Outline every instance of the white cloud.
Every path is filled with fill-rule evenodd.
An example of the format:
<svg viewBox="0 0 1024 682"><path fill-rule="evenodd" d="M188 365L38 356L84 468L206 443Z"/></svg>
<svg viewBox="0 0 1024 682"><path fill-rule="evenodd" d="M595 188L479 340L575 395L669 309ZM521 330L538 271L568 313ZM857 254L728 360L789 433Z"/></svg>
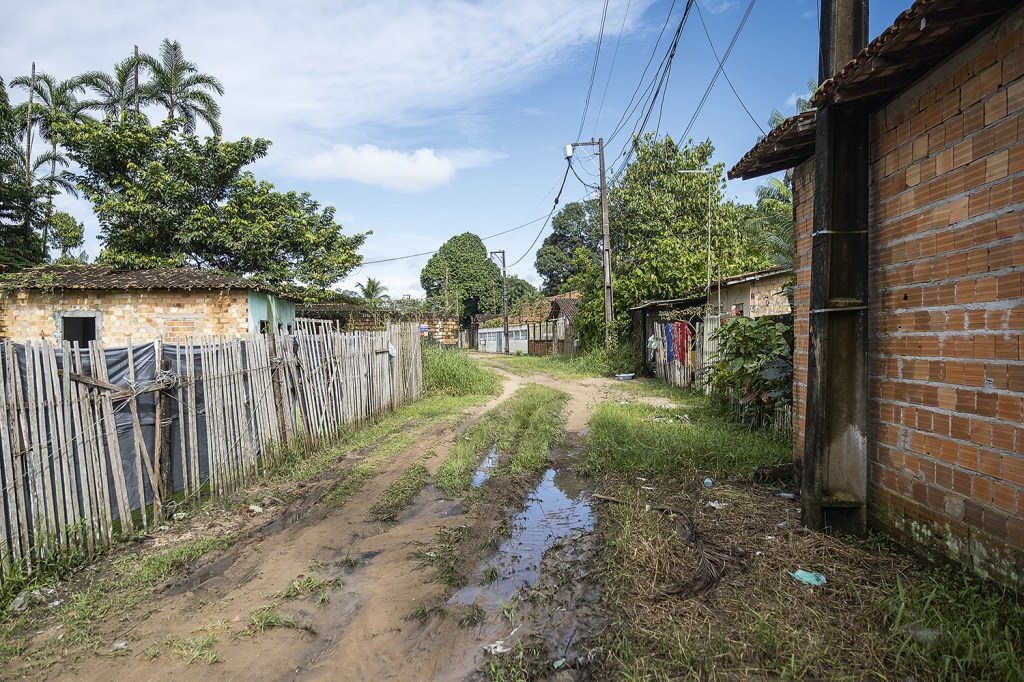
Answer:
<svg viewBox="0 0 1024 682"><path fill-rule="evenodd" d="M347 144L337 144L328 151L317 153L307 161L294 161L289 166L290 172L296 176L321 180L328 179L343 179L404 192L419 192L431 190L448 183L459 169L483 165L494 159L495 155L484 150L457 150L444 154L438 154L434 149L422 148L410 153L385 149L369 144L364 144L357 147Z"/></svg>
<svg viewBox="0 0 1024 682"><path fill-rule="evenodd" d="M801 96L794 92L790 94L786 101L786 105L788 109L794 109L797 104L797 99Z"/></svg>

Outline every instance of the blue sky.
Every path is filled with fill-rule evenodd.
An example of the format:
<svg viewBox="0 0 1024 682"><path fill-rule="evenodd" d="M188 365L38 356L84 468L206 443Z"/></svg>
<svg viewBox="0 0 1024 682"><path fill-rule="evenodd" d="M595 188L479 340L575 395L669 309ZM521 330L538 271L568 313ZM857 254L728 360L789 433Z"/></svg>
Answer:
<svg viewBox="0 0 1024 682"><path fill-rule="evenodd" d="M433 250L451 236L468 230L484 237L547 215L564 170L563 146L577 140L605 6L602 0L380 0L374 2L325 0L226 2L183 1L175 3L48 0L8 6L0 30L0 75L6 80L29 72L30 64L59 78L95 69L109 70L137 45L154 54L164 36L181 42L186 56L225 84L222 121L226 138L265 136L274 142L270 155L255 166L255 172L283 189L308 190L322 203L336 206L337 218L347 231L373 231L362 251L367 262ZM789 115L817 71L817 0L760 0L755 6L724 70L762 128L774 107ZM677 0L660 46L654 48L672 4L671 0L609 0L600 57L582 138L611 136L653 52L656 67L686 3ZM680 139L717 66L697 15L692 13L683 31L662 106L658 131ZM688 137L713 140L716 161L731 166L755 143L760 132L742 108L723 77L718 79ZM346 289L369 276L382 280L393 296L422 294L417 281L427 256L361 267L338 286ZM715 48L721 56L745 13L749 0L697 0ZM538 284L529 247L542 223L537 223L485 242L490 249L505 249L510 262L523 259L510 271ZM887 27L911 0L871 1L871 38ZM86 223L90 253L98 253L95 221L86 202L62 197L59 205ZM727 196L752 202L757 181L729 183ZM633 127L629 125L608 144L608 165L613 166ZM561 204L584 197L588 191L570 175ZM582 152L576 160L583 179L598 166Z"/></svg>

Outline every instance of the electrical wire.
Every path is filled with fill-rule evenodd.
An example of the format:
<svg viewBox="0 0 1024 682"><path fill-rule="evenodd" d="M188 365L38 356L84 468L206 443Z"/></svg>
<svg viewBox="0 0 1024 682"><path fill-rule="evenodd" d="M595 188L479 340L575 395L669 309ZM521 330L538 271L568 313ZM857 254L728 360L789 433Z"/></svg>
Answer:
<svg viewBox="0 0 1024 682"><path fill-rule="evenodd" d="M567 161L567 166L558 193L555 198L551 210L545 219L544 223L531 244L519 259L507 266L507 268L513 267L523 260L531 251L546 228L548 223L556 210L569 173L572 166L571 156Z"/></svg>
<svg viewBox="0 0 1024 682"><path fill-rule="evenodd" d="M592 69L584 108L576 138L579 139L582 133L589 107L599 61L608 8L609 0L604 0L602 16Z"/></svg>
<svg viewBox="0 0 1024 682"><path fill-rule="evenodd" d="M667 53L662 62L663 66L660 71L661 76L652 96L642 121L638 121L638 125L634 126L632 135L627 143L628 149L623 148L622 159L617 169L612 174L613 181L618 178L631 161L635 148L633 141L637 134L645 130L661 93L667 84L671 69L672 63L676 53L681 35L686 23L695 0L688 0L682 17L677 27Z"/></svg>
<svg viewBox="0 0 1024 682"><path fill-rule="evenodd" d="M643 100L639 102L636 99L644 83L649 69L657 53L662 39L669 25L676 4L676 0L672 0L671 4L660 32L649 59L641 75L637 85L625 110L622 116L615 126L612 135L607 138L605 142L610 142L632 116L631 112L635 110ZM646 92L653 86L654 78L652 78L652 84L643 90Z"/></svg>
<svg viewBox="0 0 1024 682"><path fill-rule="evenodd" d="M708 42L714 56L721 69L721 72L737 100L750 119L758 129L762 135L766 135L765 131L754 117L734 86L725 69L723 61L719 57L703 17L699 4L698 2L696 5L699 19Z"/></svg>
<svg viewBox="0 0 1024 682"><path fill-rule="evenodd" d="M437 248L435 250L413 254L403 256L371 261L364 261L359 265L362 266L383 263L409 259L437 253ZM512 232L532 225L544 219L544 215L512 228L480 238L486 240Z"/></svg>
<svg viewBox="0 0 1024 682"><path fill-rule="evenodd" d="M595 186L584 181L576 171L570 159L569 168L572 170L573 174L581 184L585 187L591 190L598 190L599 192L599 187L595 187Z"/></svg>
<svg viewBox="0 0 1024 682"><path fill-rule="evenodd" d="M595 135L610 84L616 61L618 51L631 4L631 0L627 0L626 7L623 16L608 72L608 74L598 110L597 114L594 119L594 127L592 133L592 137Z"/></svg>
<svg viewBox="0 0 1024 682"><path fill-rule="evenodd" d="M687 139L690 131L696 120L703 108L719 76L722 72L725 64L729 57L745 25L757 0L750 0L750 1L738 27L737 28L714 74L684 132L682 136L683 140Z"/></svg>

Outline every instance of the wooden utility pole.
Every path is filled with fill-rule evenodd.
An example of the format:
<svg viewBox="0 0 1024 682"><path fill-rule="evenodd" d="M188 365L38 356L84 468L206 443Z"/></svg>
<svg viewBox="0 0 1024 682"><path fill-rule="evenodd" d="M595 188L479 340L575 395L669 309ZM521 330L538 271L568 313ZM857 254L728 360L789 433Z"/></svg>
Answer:
<svg viewBox="0 0 1024 682"><path fill-rule="evenodd" d="M586 142L576 142L566 147L566 158L571 161L573 148L580 146L598 146L600 181L600 200L602 216L603 246L604 295L605 343L609 347L612 343L612 327L614 319L613 291L611 269L611 250L609 220L608 199L603 138Z"/></svg>
<svg viewBox="0 0 1024 682"><path fill-rule="evenodd" d="M805 443L802 466L802 501L805 525L816 530L830 528L843 533L864 534L867 522L867 420L868 396L867 332L868 210L868 109L862 103L844 104L822 102L816 113L814 207L810 285L810 318ZM819 81L824 81L842 69L867 43L868 0L828 0L821 5Z"/></svg>
<svg viewBox="0 0 1024 682"><path fill-rule="evenodd" d="M506 256L504 250L490 252L490 255L501 254L502 280L502 297L503 319L503 327L504 343L503 350L504 354L510 354L509 345L509 323L507 297L507 285Z"/></svg>

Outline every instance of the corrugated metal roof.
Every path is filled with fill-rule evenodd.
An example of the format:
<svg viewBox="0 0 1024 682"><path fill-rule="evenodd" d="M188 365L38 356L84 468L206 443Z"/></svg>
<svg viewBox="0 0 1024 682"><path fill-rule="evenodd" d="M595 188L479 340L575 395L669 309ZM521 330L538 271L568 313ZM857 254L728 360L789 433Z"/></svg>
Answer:
<svg viewBox="0 0 1024 682"><path fill-rule="evenodd" d="M173 268L157 268L145 270L120 270L104 265L45 265L3 276L3 282L10 287L28 289L128 290L149 289L188 290L228 289L262 291L280 295L279 291L271 287L227 274L189 267Z"/></svg>

